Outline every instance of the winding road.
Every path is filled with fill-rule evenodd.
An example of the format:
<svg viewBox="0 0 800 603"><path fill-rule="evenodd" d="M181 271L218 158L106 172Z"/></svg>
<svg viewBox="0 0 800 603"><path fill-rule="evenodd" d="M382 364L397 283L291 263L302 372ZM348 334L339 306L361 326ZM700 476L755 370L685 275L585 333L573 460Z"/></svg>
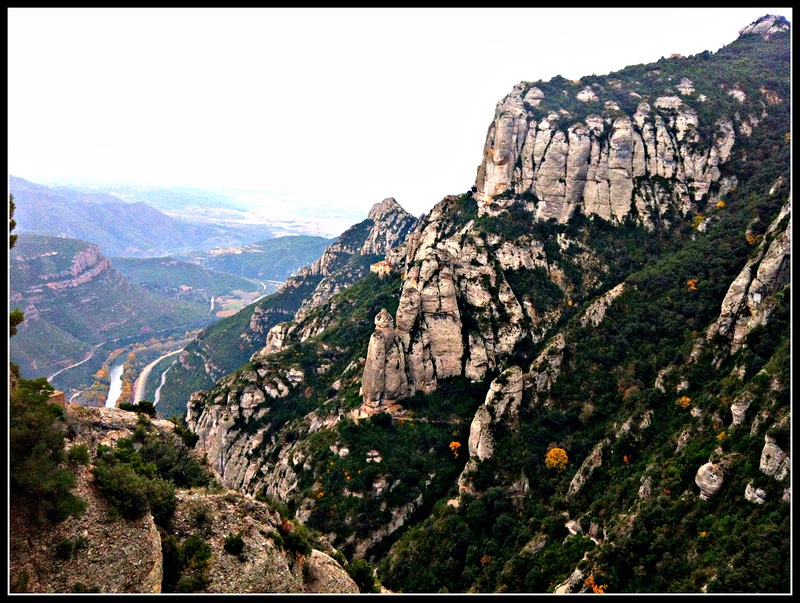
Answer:
<svg viewBox="0 0 800 603"><path fill-rule="evenodd" d="M154 366L163 359L183 351L184 347L170 352L159 357L146 366L139 375L134 384L133 391L133 402L137 403L141 401L143 397L147 381Z"/></svg>

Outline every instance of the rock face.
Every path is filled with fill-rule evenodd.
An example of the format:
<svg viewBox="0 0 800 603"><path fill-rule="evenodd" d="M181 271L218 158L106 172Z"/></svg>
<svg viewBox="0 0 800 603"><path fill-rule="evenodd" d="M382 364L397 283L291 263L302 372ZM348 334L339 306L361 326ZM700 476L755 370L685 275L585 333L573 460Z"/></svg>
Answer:
<svg viewBox="0 0 800 603"><path fill-rule="evenodd" d="M757 34L768 38L772 34L782 31L790 31L790 26L785 17L772 15L766 15L740 30L738 35Z"/></svg>
<svg viewBox="0 0 800 603"><path fill-rule="evenodd" d="M173 535L182 539L199 532L194 518L200 509L207 515L207 524L214 527L206 531L204 540L213 551L207 573L209 582L203 591L213 593L357 593L359 589L344 569L326 553L315 549L301 559L279 545L271 534L279 533L286 528L278 513L264 504L242 495L230 491L218 494L196 494L192 492L179 492L179 502L173 522ZM240 534L245 545L240 556L228 553L224 547L228 534Z"/></svg>
<svg viewBox="0 0 800 603"><path fill-rule="evenodd" d="M587 482L595 468L602 464L602 453L604 448L609 444L609 440L601 440L595 447L589 455L584 461L579 469L571 481L568 489L567 496L570 497L576 494L583 486Z"/></svg>
<svg viewBox="0 0 800 603"><path fill-rule="evenodd" d="M780 481L784 479L789 475L790 467L790 458L780 447L776 445L774 439L769 436L765 436L765 443L761 456L759 468L763 473Z"/></svg>
<svg viewBox="0 0 800 603"><path fill-rule="evenodd" d="M471 424L468 443L470 457L481 461L491 457L494 450L494 440L492 434L492 425L498 421L512 426L516 423L518 410L522 399L523 383L523 373L519 367L514 366L501 373L491 384L484 403L478 410Z"/></svg>
<svg viewBox="0 0 800 603"><path fill-rule="evenodd" d="M791 246L791 198L768 228L756 252L748 261L740 273L730 286L722 304L719 319L709 327L705 338L710 341L718 334L730 339L730 353L734 353L742 347L745 338L755 327L766 324L770 315L775 308L776 302L772 296L784 284L788 282Z"/></svg>
<svg viewBox="0 0 800 603"><path fill-rule="evenodd" d="M416 218L407 212L392 198L388 198L373 206L368 215L367 220L350 228L337 239L310 268L310 275L320 275L322 279L309 298L304 301L294 317L295 322L302 321L310 311L324 303L332 296L357 280L369 274L369 266L363 263L352 265L351 260L360 256L385 256L394 248L402 244L417 222Z"/></svg>
<svg viewBox="0 0 800 603"><path fill-rule="evenodd" d="M36 526L24 520L24 512L12 511L10 574L15 577L28 575L26 593L65 593L83 587L105 593L162 593L163 565L162 540L167 534L155 524L150 513L134 521L111 515L109 504L96 488L91 467L80 465L75 470L75 494L87 502L87 506L81 517L70 517L55 526ZM209 580L204 592L252 593L271 592L302 593L356 593L360 590L343 568L323 551L314 550L302 560L276 542L270 533L281 532L282 522L279 513L263 503L230 491L214 494L176 490L177 504L169 535L182 540L192 535L200 535L212 551L207 572ZM99 443L115 448L120 438L131 437L139 424L138 414L113 408L92 408L70 404L65 407L68 426L67 447L84 445L93 459ZM241 533L245 545L242 557L238 558L224 550L226 535ZM178 443L173 422L153 419L149 424L163 437ZM59 548L67 540L80 545L68 559L58 555ZM204 510L208 522L198 526L198 510Z"/></svg>
<svg viewBox="0 0 800 603"><path fill-rule="evenodd" d="M708 149L698 150L698 114L679 97L659 97L653 107L642 101L634 114L615 117L591 114L582 121L572 122L561 113L551 112L545 116L528 102L528 96L535 88L523 81L498 105L484 146L484 158L477 175L476 184L481 213L495 213L508 203L502 199L503 192L536 197L528 206L538 219L565 222L577 211L619 223L631 214L649 227L671 208L683 214L708 193L711 185L720 179L719 166L728 160L735 138L732 120L722 117L714 125L713 139ZM589 101L597 96L591 89L579 92L578 100ZM674 181L674 186L664 186L664 179Z"/></svg>
<svg viewBox="0 0 800 603"><path fill-rule="evenodd" d="M766 492L762 489L757 489L752 486L752 483L748 483L746 486L744 495L745 499L756 504L763 504L766 500Z"/></svg>
<svg viewBox="0 0 800 603"><path fill-rule="evenodd" d="M581 325L586 326L590 324L593 326L598 326L605 316L606 311L612 302L624 292L625 288L625 283L621 283L602 296L596 301L591 304L587 309L581 319Z"/></svg>
<svg viewBox="0 0 800 603"><path fill-rule="evenodd" d="M394 321L385 308L375 317L375 330L370 339L362 380L362 393L364 402L361 409L369 415L389 411L398 399L404 398L408 392L408 384L406 376L404 352L394 330Z"/></svg>

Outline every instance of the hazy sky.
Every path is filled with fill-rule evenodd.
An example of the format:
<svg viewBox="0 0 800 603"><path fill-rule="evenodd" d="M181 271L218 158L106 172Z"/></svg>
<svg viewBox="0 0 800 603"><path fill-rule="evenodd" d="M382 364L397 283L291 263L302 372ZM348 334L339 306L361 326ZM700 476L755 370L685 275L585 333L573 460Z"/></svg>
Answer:
<svg viewBox="0 0 800 603"><path fill-rule="evenodd" d="M780 14L792 21L791 8L599 9L158 9L8 8L9 90L9 173L36 182L130 183L261 190L280 193L273 198L299 203L336 202L365 214L374 203L392 195L415 216L427 211L445 195L463 193L473 184L496 103L520 81L602 74L676 53L688 55L721 47L737 38L738 30L764 14Z"/></svg>

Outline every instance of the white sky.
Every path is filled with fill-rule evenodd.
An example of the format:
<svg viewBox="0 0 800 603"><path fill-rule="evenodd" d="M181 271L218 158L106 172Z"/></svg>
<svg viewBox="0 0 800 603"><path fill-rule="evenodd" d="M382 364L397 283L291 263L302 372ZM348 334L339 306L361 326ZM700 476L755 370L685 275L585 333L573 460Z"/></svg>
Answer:
<svg viewBox="0 0 800 603"><path fill-rule="evenodd" d="M160 9L8 8L9 173L35 182L118 183L249 189L281 194L271 197L304 204L336 202L364 215L373 204L391 195L415 216L427 211L445 195L465 192L473 184L495 105L520 81L602 74L676 53L687 55L716 50L737 38L738 30L765 14L780 14L792 21L791 8L567 9Z"/></svg>

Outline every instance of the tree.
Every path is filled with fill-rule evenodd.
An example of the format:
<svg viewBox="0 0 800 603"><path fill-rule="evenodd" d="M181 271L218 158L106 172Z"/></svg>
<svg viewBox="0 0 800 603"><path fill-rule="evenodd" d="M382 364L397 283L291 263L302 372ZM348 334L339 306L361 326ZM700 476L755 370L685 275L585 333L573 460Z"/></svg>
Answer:
<svg viewBox="0 0 800 603"><path fill-rule="evenodd" d="M556 470L558 473L562 473L566 468L568 464L568 458L566 452L560 448L552 448L547 454L545 460L545 465L550 469Z"/></svg>
<svg viewBox="0 0 800 603"><path fill-rule="evenodd" d="M10 314L10 337L17 335L17 327L24 319L24 313L16 307ZM9 232L12 232L16 228L16 223L13 217L15 209L15 205L13 199L13 195L9 195ZM10 249L14 247L17 239L17 235L10 234L9 238L10 242Z"/></svg>
<svg viewBox="0 0 800 603"><path fill-rule="evenodd" d="M13 218L14 213L15 209L15 205L13 199L13 195L9 194L9 232L12 232L16 226L16 222ZM14 247L15 243L16 243L17 235L10 235L10 249Z"/></svg>

